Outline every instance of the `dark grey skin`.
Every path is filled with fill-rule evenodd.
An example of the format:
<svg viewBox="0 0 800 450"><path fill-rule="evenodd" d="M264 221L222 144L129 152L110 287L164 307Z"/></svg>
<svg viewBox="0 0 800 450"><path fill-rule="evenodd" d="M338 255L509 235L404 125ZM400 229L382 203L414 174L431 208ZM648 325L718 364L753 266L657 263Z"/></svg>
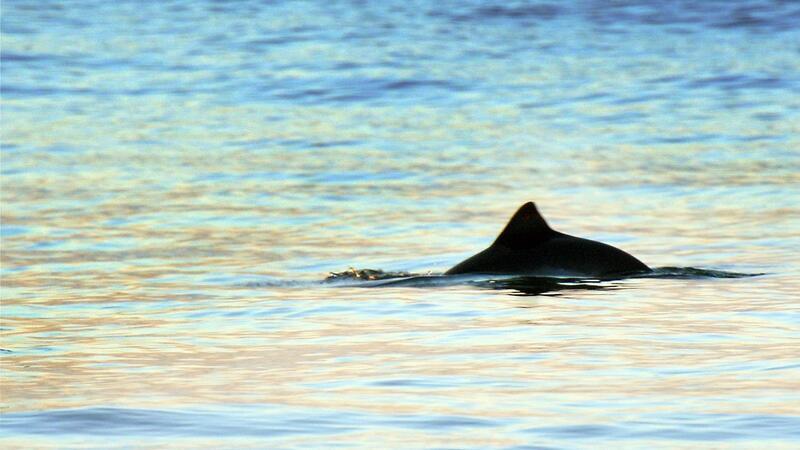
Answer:
<svg viewBox="0 0 800 450"><path fill-rule="evenodd" d="M649 267L633 256L615 247L599 242L572 236L551 229L540 214L533 202L527 202L517 211L495 241L490 247L458 264L446 272L446 275L465 274L469 273L538 276L590 277L605 278L652 271Z"/></svg>

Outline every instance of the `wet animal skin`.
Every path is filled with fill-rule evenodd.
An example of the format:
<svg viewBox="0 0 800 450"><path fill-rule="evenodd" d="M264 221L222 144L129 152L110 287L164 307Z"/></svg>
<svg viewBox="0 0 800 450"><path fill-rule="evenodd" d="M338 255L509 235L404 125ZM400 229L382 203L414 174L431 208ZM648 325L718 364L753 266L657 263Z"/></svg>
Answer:
<svg viewBox="0 0 800 450"><path fill-rule="evenodd" d="M445 275L465 274L470 273L539 276L596 277L607 277L634 273L649 272L650 268L638 259L622 250L607 244L562 233L551 229L533 203L529 202L520 207L491 246L456 265L447 271Z"/></svg>

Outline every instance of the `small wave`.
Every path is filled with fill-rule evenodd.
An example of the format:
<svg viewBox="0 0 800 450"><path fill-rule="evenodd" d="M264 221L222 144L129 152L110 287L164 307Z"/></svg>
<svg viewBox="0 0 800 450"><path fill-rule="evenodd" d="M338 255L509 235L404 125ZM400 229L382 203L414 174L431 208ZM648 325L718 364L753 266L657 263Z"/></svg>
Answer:
<svg viewBox="0 0 800 450"><path fill-rule="evenodd" d="M358 281L428 279L432 278L465 281L475 281L484 280L503 281L519 279L540 280L577 280L596 279L592 278L553 276L523 276L509 275L503 276L493 275L469 274L454 276L439 275L430 273L424 274L418 274L400 271L386 271L379 269L356 269L351 267L347 270L340 272L331 272L323 282L342 281ZM652 271L636 273L624 276L615 277L610 279L639 278L674 278L678 279L693 278L743 278L763 275L766 273L743 273L691 267L668 267L653 268ZM389 283L381 283L385 285Z"/></svg>
<svg viewBox="0 0 800 450"><path fill-rule="evenodd" d="M786 87L786 81L777 77L750 74L736 73L726 73L708 77L700 78L688 81L685 86L690 89L720 89L726 91L736 91L746 89L781 89Z"/></svg>
<svg viewBox="0 0 800 450"><path fill-rule="evenodd" d="M324 281L327 282L347 280L377 280L397 278L408 277L413 275L407 272L388 272L378 269L356 269L352 267L342 272L331 272Z"/></svg>
<svg viewBox="0 0 800 450"><path fill-rule="evenodd" d="M412 288L437 288L459 286L474 286L479 288L499 290L511 290L516 295L537 295L566 290L605 290L621 288L620 281L628 279L730 279L760 276L765 273L745 273L688 267L660 267L648 272L630 274L622 276L607 278L529 276L484 274L447 275L434 273L414 273L402 271L387 271L367 268L357 269L352 267L343 271L330 273L325 279L317 281L277 279L270 278L238 283L239 286L247 288L307 288L328 285L336 287L387 288L395 287Z"/></svg>
<svg viewBox="0 0 800 450"><path fill-rule="evenodd" d="M324 282L337 282L337 286L347 287L382 288L442 288L458 286L472 286L485 289L510 291L511 295L541 295L566 290L594 290L619 288L619 286L607 280L549 277L536 277L526 276L475 274L447 275L435 274L412 274L404 272L388 272L372 269L353 270L337 273L347 275L340 275L333 278L329 276ZM374 277L375 272L380 275Z"/></svg>
<svg viewBox="0 0 800 450"><path fill-rule="evenodd" d="M652 278L693 279L716 278L744 278L765 275L765 273L748 273L730 272L718 270L689 267L663 267L654 269L650 272L633 276L633 278Z"/></svg>
<svg viewBox="0 0 800 450"><path fill-rule="evenodd" d="M289 280L270 280L268 281L256 281L236 284L238 286L244 288L282 288L311 287L316 286L318 282L311 281Z"/></svg>
<svg viewBox="0 0 800 450"><path fill-rule="evenodd" d="M463 285L471 285L479 288L514 291L514 295L539 295L566 290L608 290L621 288L618 282L627 279L655 278L662 279L700 279L719 278L724 279L754 277L764 273L742 273L690 267L660 267L649 272L637 273L611 278L558 277L475 274L450 275L384 271L379 269L360 269L350 268L346 271L330 273L323 283L334 283L338 286L349 287L400 287L421 288L444 287Z"/></svg>
<svg viewBox="0 0 800 450"><path fill-rule="evenodd" d="M449 12L432 11L430 14L435 17L439 16L446 17L458 22L463 21L475 21L479 22L489 20L505 19L516 20L551 20L557 17L563 12L561 8L555 5L547 4L532 4L530 5L511 6L505 5L486 5L464 14L452 14Z"/></svg>
<svg viewBox="0 0 800 450"><path fill-rule="evenodd" d="M0 62L6 63L17 62L33 62L53 60L57 58L52 55L41 54L25 53L6 52L2 52L0 55Z"/></svg>

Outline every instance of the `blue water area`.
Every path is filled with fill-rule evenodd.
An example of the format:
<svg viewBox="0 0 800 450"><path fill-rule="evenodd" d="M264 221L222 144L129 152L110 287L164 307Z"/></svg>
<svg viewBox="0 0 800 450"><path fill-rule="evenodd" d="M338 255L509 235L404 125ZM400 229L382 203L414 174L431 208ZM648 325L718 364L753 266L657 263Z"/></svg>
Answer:
<svg viewBox="0 0 800 450"><path fill-rule="evenodd" d="M527 439L543 439L556 445L565 439L575 444L599 438L610 438L621 445L645 443L649 440L672 440L678 442L720 442L729 444L751 441L767 443L776 441L776 434L800 440L800 418L775 415L719 414L701 414L678 416L656 414L610 425L577 422L573 425L524 428L518 426L523 420L495 420L486 418L443 415L346 413L305 408L288 408L272 405L252 405L244 407L181 411L107 408L93 408L51 411L43 414L17 413L7 415L4 420L7 426L25 429L31 436L60 436L67 441L90 434L89 444L98 443L117 435L135 436L144 443L155 444L167 430L177 444L196 437L215 442L221 434L246 438L250 437L277 442L288 436L309 436L320 440L365 431L391 430L419 432L424 434L486 428ZM404 387L419 388L412 383L400 384ZM423 390L441 386L421 386Z"/></svg>
<svg viewBox="0 0 800 450"><path fill-rule="evenodd" d="M800 317L797 296L800 285L800 3L780 0L716 1L336 1L13 1L3 2L0 18L0 277L0 444L4 448L178 447L183 448L794 448L800 445ZM602 280L489 276L444 277L447 269L491 244L514 210L531 200L555 230L617 246L657 270L649 274Z"/></svg>

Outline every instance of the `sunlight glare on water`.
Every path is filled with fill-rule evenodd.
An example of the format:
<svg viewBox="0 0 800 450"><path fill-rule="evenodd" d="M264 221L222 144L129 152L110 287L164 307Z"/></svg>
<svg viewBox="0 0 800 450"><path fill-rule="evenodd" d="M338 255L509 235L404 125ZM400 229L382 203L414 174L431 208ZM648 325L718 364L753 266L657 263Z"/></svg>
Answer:
<svg viewBox="0 0 800 450"><path fill-rule="evenodd" d="M0 442L4 448L125 447L238 448L362 447L421 448L792 448L800 445L800 282L800 46L800 8L795 2L759 1L562 3L459 1L367 2L122 2L4 2L2 13L2 204L1 209L2 265ZM533 200L554 229L619 246L653 267L697 268L760 276L736 278L694 276L551 283L531 289L510 283L432 283L366 288L358 283L324 283L327 273L366 268L435 275L489 245L518 206Z"/></svg>

